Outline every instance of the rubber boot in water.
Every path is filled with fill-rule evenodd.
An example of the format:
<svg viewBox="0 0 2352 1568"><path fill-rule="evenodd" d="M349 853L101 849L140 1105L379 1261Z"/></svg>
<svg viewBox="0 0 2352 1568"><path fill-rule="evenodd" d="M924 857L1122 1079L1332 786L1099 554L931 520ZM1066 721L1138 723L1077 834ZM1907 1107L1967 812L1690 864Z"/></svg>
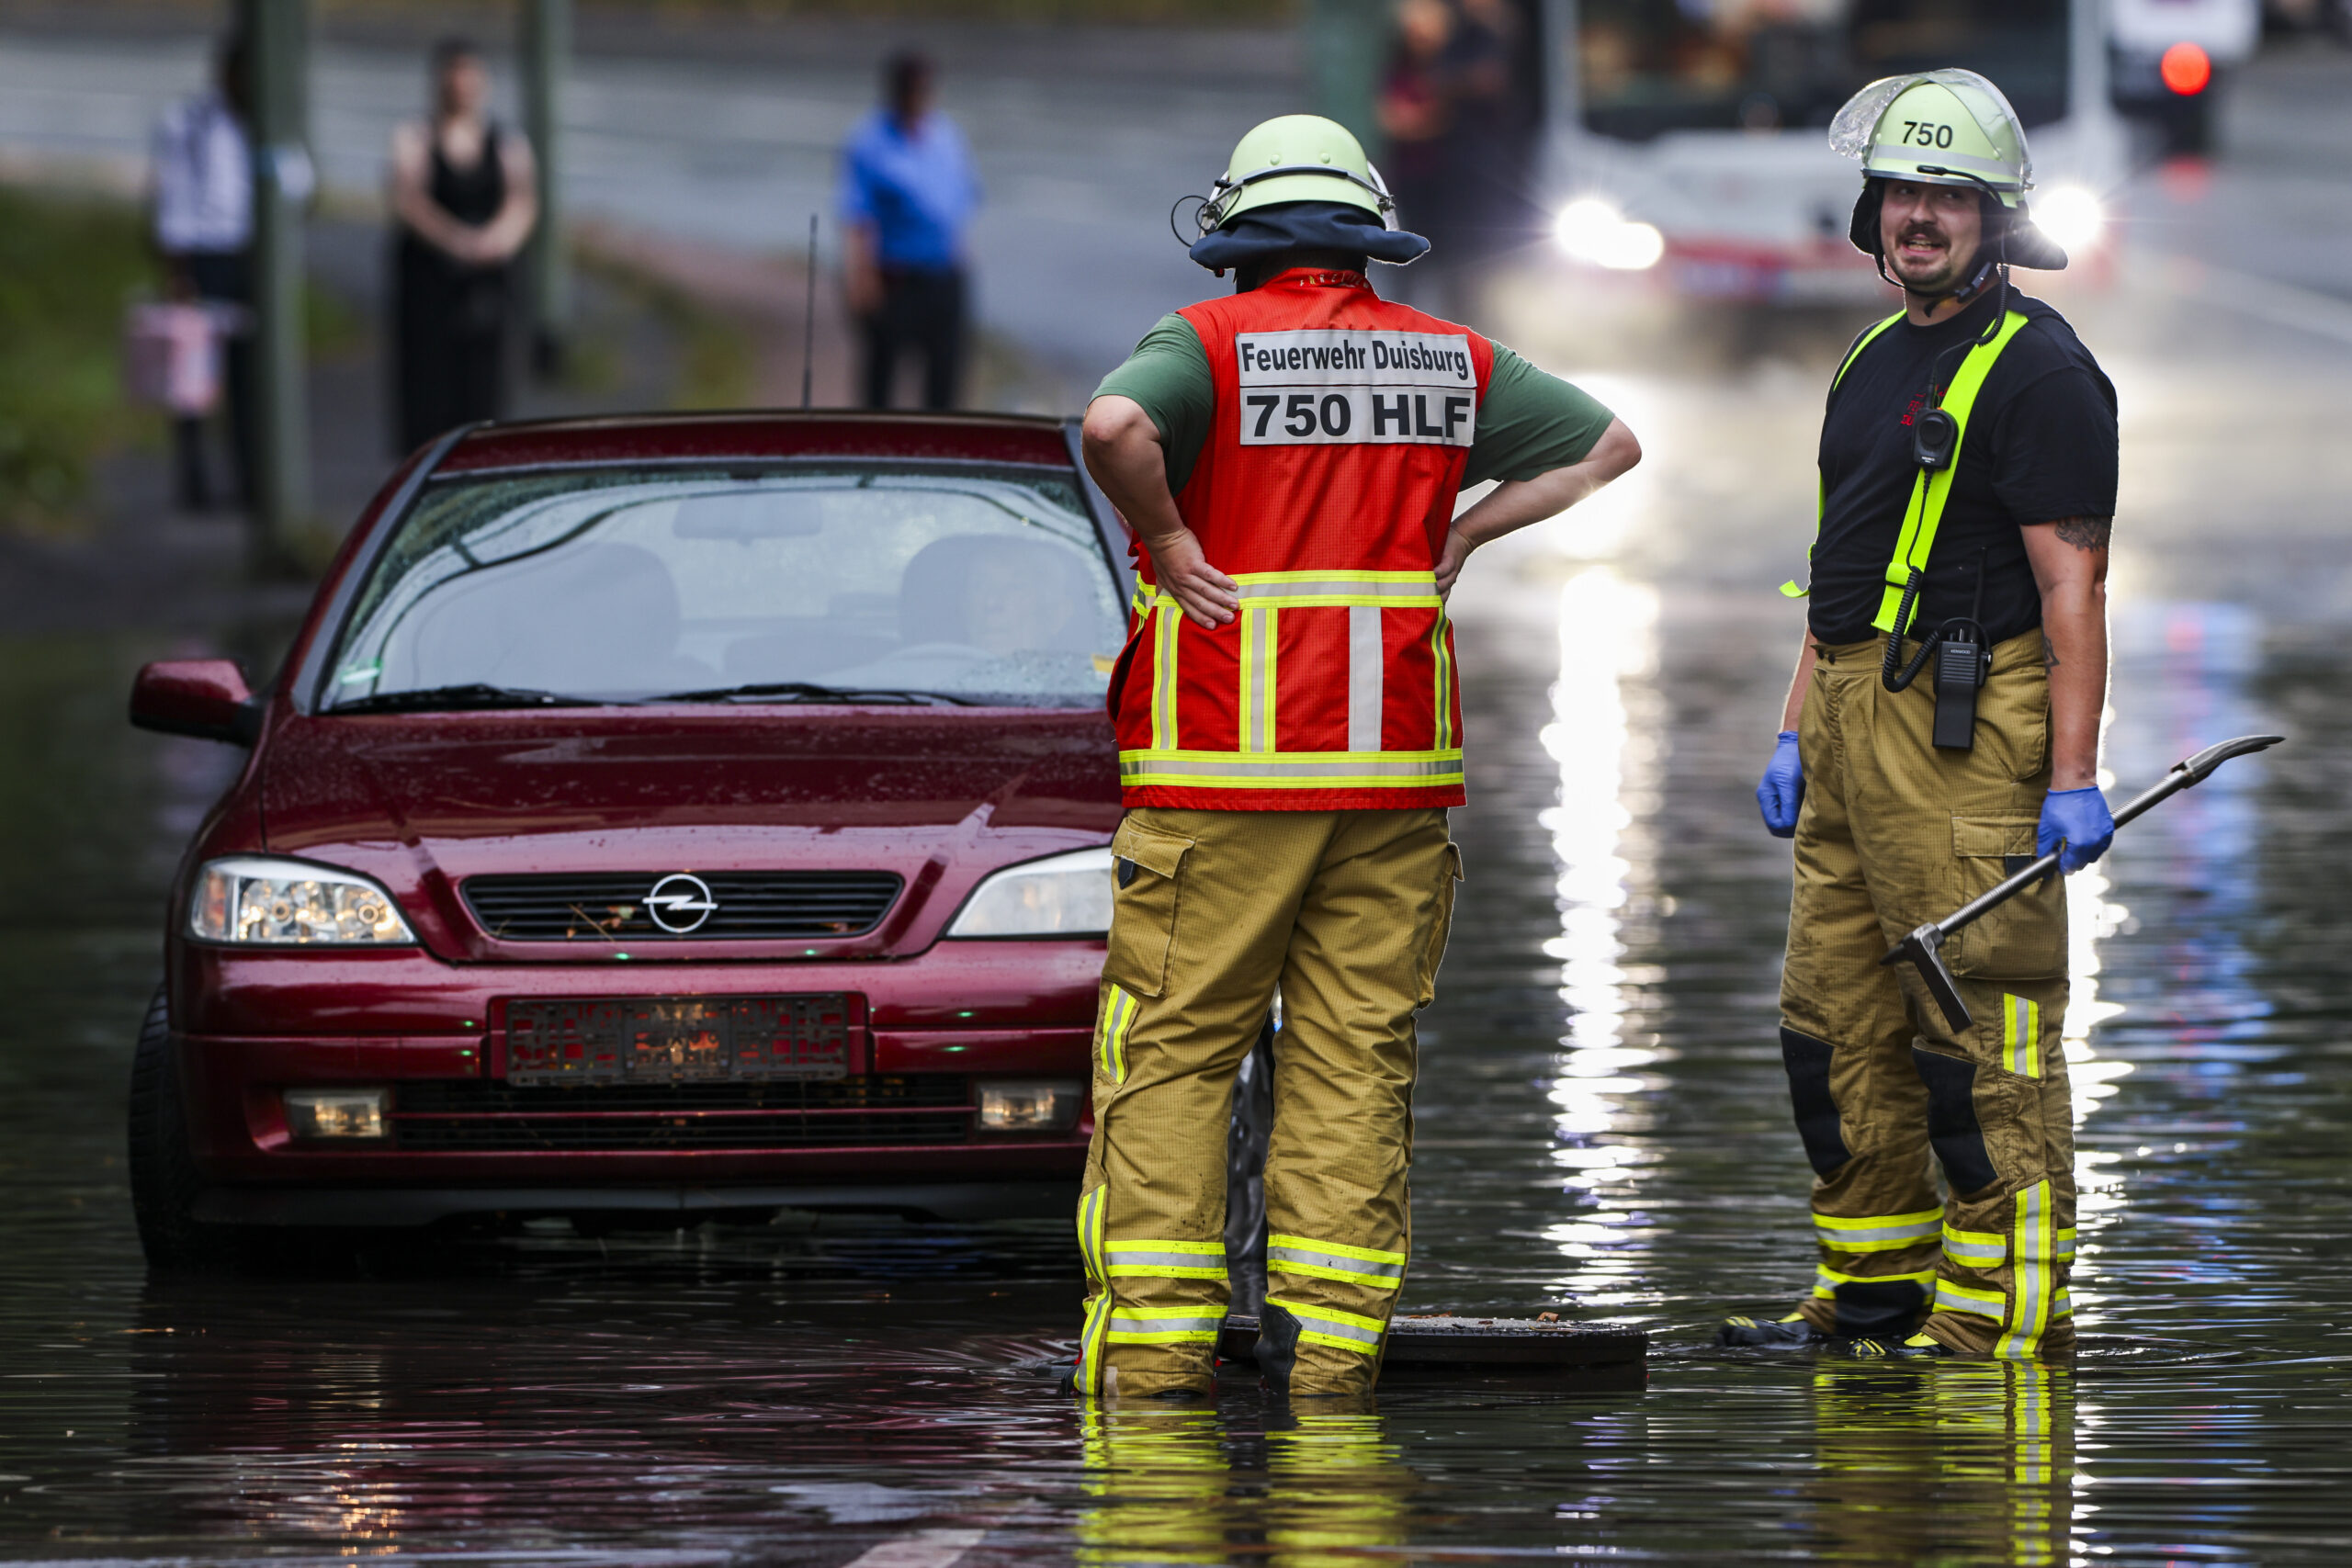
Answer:
<svg viewBox="0 0 2352 1568"><path fill-rule="evenodd" d="M1933 1359L1952 1358L1956 1352L1921 1332L1898 1341L1888 1338L1858 1338L1851 1343L1849 1353L1856 1359Z"/></svg>
<svg viewBox="0 0 2352 1568"><path fill-rule="evenodd" d="M1797 1313L1776 1321L1761 1321L1743 1315L1726 1318L1717 1331L1716 1341L1719 1346L1770 1349L1802 1349L1816 1348L1827 1342L1828 1337Z"/></svg>
<svg viewBox="0 0 2352 1568"><path fill-rule="evenodd" d="M1298 1319L1283 1306L1268 1301L1261 1307L1259 1334L1253 1352L1262 1376L1275 1391L1287 1394L1295 1365L1301 1326Z"/></svg>

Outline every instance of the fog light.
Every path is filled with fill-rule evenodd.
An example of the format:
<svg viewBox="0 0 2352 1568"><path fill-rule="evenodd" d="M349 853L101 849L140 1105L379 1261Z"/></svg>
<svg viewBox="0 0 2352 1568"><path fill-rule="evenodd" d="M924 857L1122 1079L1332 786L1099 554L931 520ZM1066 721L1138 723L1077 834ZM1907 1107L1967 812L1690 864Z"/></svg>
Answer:
<svg viewBox="0 0 2352 1568"><path fill-rule="evenodd" d="M285 1091L284 1105L289 1132L297 1139L334 1140L382 1139L388 1135L389 1089L295 1089Z"/></svg>
<svg viewBox="0 0 2352 1568"><path fill-rule="evenodd" d="M978 1127L987 1132L1036 1132L1065 1131L1076 1125L1080 1098L1080 1085L1069 1079L1036 1081L1001 1081L984 1084L979 1088Z"/></svg>

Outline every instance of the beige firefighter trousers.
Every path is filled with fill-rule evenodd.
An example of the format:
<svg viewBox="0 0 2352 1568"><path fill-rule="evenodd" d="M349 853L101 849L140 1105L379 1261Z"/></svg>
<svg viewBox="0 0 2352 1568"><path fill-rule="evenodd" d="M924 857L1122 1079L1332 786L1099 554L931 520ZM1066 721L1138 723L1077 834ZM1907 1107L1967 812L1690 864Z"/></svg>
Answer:
<svg viewBox="0 0 2352 1568"><path fill-rule="evenodd" d="M1090 1284L1077 1378L1080 1393L1153 1394L1209 1388L1228 1291L1224 1239L1228 1124L1234 1080L1281 989L1283 1025L1274 1043L1273 1121L1264 1179L1269 1224L1267 1333L1281 1325L1293 1355L1285 1378L1289 1393L1354 1393L1371 1388L1409 1251L1410 1096L1416 1070L1415 1013L1430 1000L1460 868L1443 810L1222 811L1146 807L1129 811L1112 844L1118 878L1095 1037L1092 1090L1095 1122L1078 1219Z"/></svg>
<svg viewBox="0 0 2352 1568"><path fill-rule="evenodd" d="M1944 951L1975 1022L1955 1035L1908 967L1881 967L1880 957L1908 931L1950 913L2030 860L2050 774L2048 682L2039 630L1996 644L1970 750L1936 750L1929 742L1935 698L1926 677L1898 694L1881 686L1881 641L1820 648L1799 729L1806 788L1794 837L1795 877L1781 998L1781 1043L1799 1132L1816 1177L1811 1202L1820 1256L1815 1290L1797 1310L1830 1334L1902 1337L1917 1328L1958 1353L2018 1359L2070 1353L2074 1339L2067 1286L2074 1249L2075 1197L2071 1099L2061 1032L2067 999L2064 884L2053 876L1962 931Z"/></svg>

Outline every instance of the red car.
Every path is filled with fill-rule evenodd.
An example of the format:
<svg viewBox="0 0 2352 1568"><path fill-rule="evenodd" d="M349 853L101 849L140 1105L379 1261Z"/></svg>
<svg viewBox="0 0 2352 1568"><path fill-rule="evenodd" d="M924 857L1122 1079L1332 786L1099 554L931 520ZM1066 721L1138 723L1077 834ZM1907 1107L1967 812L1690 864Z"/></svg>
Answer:
<svg viewBox="0 0 2352 1568"><path fill-rule="evenodd" d="M251 747L251 761L196 835L169 896L166 980L138 1047L130 1105L131 1185L150 1259L197 1263L250 1227L421 1225L460 1214L673 1216L826 1207L958 1217L1067 1213L1084 1158L1091 1028L1112 889L1108 840L1120 815L1114 739L1102 708L1129 592L1120 528L1075 458L1075 428L1039 418L808 414L628 418L482 427L444 437L397 473L350 535L275 682L259 695L223 660L158 662L137 679L133 723Z"/></svg>

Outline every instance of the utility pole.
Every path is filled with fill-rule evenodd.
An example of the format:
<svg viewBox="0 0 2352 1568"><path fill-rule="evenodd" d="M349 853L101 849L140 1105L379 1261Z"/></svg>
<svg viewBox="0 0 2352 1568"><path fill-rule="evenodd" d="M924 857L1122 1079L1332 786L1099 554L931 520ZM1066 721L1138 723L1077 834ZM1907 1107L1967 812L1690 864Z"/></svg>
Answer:
<svg viewBox="0 0 2352 1568"><path fill-rule="evenodd" d="M294 560L293 540L311 509L303 295L305 211L316 183L307 149L307 34L305 0L237 0L237 15L251 58L254 175L253 291L255 380L255 440L251 563L259 573L283 571Z"/></svg>
<svg viewBox="0 0 2352 1568"><path fill-rule="evenodd" d="M560 370L571 326L571 280L561 197L563 92L571 57L572 0L522 0L526 130L536 156L539 221L527 251L532 320L532 349L535 367L543 377Z"/></svg>

